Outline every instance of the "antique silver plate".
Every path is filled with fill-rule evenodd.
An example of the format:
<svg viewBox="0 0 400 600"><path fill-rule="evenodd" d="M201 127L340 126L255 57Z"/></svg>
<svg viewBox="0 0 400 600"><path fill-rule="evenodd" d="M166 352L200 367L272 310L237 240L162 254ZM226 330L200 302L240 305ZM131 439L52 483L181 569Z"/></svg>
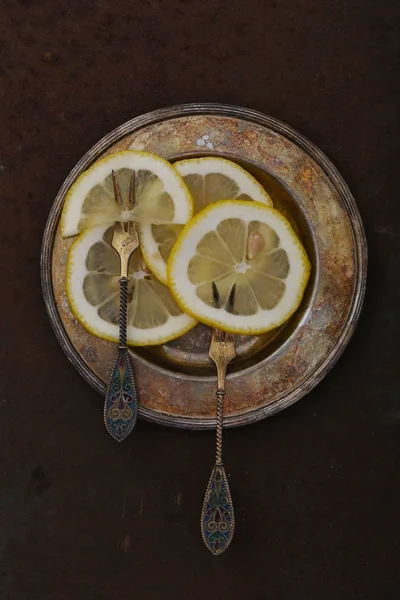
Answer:
<svg viewBox="0 0 400 600"><path fill-rule="evenodd" d="M76 178L96 160L107 153L127 148L154 152L172 161L186 157L209 155L224 156L244 166L265 186L276 206L287 216L303 241L312 264L312 276L300 308L287 324L271 333L260 336L242 336L237 339L238 357L230 367L225 404L225 426L245 425L271 415L294 403L317 385L340 356L353 333L362 305L366 283L367 249L365 235L356 204L344 180L323 153L297 132L275 119L252 110L218 104L188 104L159 110L135 118L109 133L80 160L61 187L50 212L43 240L41 267L43 293L51 324L66 355L86 381L103 396L116 346L91 335L82 328L70 311L65 292L65 268L67 253L73 240L63 240L59 233L59 219L66 193ZM140 397L140 415L146 419L167 425L197 429L215 427L215 373L208 357L210 333L207 327L200 325L179 339L159 347L134 349L131 353Z"/></svg>

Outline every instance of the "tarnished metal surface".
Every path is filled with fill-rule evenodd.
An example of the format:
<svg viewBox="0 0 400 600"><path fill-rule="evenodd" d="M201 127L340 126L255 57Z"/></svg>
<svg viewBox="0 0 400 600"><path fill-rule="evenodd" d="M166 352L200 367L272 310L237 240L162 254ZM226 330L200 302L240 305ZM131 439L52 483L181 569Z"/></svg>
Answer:
<svg viewBox="0 0 400 600"><path fill-rule="evenodd" d="M45 300L54 330L67 355L85 379L103 395L115 349L114 345L91 336L77 322L70 311L65 293L65 261L72 240L61 240L58 229L58 221L66 191L79 174L104 153L130 148L154 152L171 160L188 156L211 154L229 157L251 171L270 193L276 207L284 212L301 236L312 263L312 277L300 309L284 328L264 336L239 338L237 345L238 358L232 365L225 401L225 424L229 426L245 424L263 418L295 402L316 385L340 355L352 334L363 300L366 275L366 241L356 205L346 185L336 170L321 152L289 127L271 118L250 110L218 105L184 105L154 112L132 120L111 133L94 147L77 165L61 188L51 212L44 237L42 257L42 277ZM144 417L161 423L183 427L206 428L215 426L215 377L207 355L210 336L209 329L201 325L180 339L155 349L137 349L132 354L141 403L140 412Z"/></svg>

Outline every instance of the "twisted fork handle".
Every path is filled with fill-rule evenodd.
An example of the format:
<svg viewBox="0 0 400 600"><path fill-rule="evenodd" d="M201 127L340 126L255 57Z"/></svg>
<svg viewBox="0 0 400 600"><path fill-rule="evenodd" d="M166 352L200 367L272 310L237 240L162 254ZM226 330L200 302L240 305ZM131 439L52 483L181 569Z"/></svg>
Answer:
<svg viewBox="0 0 400 600"><path fill-rule="evenodd" d="M119 442L123 441L131 432L136 424L138 408L138 396L131 362L127 345L127 311L128 289L128 280L125 276L120 279L120 304L119 327L119 344L108 387L105 399L104 412L104 421L107 430L114 439Z"/></svg>
<svg viewBox="0 0 400 600"><path fill-rule="evenodd" d="M225 391L223 388L219 388L216 393L217 398L216 417L216 465L223 465L222 455L223 457L223 421L224 401Z"/></svg>
<svg viewBox="0 0 400 600"><path fill-rule="evenodd" d="M120 282L120 300L119 323L119 343L120 347L127 347L127 313L128 291L128 281L127 277L121 277Z"/></svg>
<svg viewBox="0 0 400 600"><path fill-rule="evenodd" d="M218 555L224 552L228 547L233 539L235 527L235 522L234 509L227 477L222 461L222 438L223 416L223 408L225 392L224 388L218 388L216 393L217 397L216 432L216 462L211 473L209 481L206 489L201 516L201 530L204 543L213 555Z"/></svg>

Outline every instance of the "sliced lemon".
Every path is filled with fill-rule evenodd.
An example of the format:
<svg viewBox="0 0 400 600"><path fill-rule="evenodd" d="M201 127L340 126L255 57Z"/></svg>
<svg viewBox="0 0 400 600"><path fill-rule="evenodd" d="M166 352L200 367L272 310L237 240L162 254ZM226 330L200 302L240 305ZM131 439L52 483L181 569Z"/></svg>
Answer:
<svg viewBox="0 0 400 600"><path fill-rule="evenodd" d="M188 190L182 179L170 163L158 156L150 153L133 151L115 152L98 161L78 178L67 194L61 218L61 236L66 237L73 236L91 227L102 225L110 225L117 221L137 221L141 223L185 224L193 213L192 199ZM120 184L122 198L125 204L124 210L115 202L112 177L112 170L116 172ZM133 170L135 174L135 204L133 208L128 205L128 193Z"/></svg>
<svg viewBox="0 0 400 600"><path fill-rule="evenodd" d="M78 236L70 248L67 265L66 292L73 313L78 320L90 333L107 340L118 342L119 304L119 283L120 261L118 254L111 246L113 227L102 225L87 230ZM195 320L183 312L175 301L167 287L158 280L148 269L138 249L130 258L128 289L128 344L134 346L161 344L184 334L196 324Z"/></svg>
<svg viewBox="0 0 400 600"><path fill-rule="evenodd" d="M256 334L268 331L282 324L296 311L303 296L310 274L310 264L304 249L288 221L277 210L256 202L248 202L237 200L226 200L208 206L188 223L181 233L171 253L168 264L168 275L170 288L181 309L204 323L233 333ZM214 304L212 282L216 284L221 303L219 309ZM235 297L233 311L228 310L228 297L235 283Z"/></svg>
<svg viewBox="0 0 400 600"><path fill-rule="evenodd" d="M272 206L271 198L258 181L242 168L232 161L217 157L204 157L174 162L174 167L182 177L192 196L194 204L194 215L210 204L223 199L234 198L245 200L253 200ZM182 225L170 224L162 224L154 222L141 225L141 238L143 253L148 264L161 281L167 284L167 277L166 264L172 249L183 227Z"/></svg>
<svg viewBox="0 0 400 600"><path fill-rule="evenodd" d="M217 157L204 157L179 161L173 165L184 180L192 195L194 203L194 215L210 204L221 200L229 199L253 200L272 206L271 198L259 182L244 169L232 161Z"/></svg>

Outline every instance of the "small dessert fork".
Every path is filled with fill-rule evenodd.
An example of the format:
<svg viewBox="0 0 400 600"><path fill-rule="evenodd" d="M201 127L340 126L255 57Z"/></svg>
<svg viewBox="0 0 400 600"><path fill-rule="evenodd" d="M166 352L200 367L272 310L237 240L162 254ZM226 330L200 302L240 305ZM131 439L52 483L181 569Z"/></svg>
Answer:
<svg viewBox="0 0 400 600"><path fill-rule="evenodd" d="M225 392L225 381L227 366L236 356L234 334L224 332L214 327L212 334L209 355L216 365L217 371L217 387L216 440L216 461L209 480L204 499L201 517L201 530L204 543L215 556L224 552L231 542L234 534L235 522L234 511L228 482L223 464L222 453L223 407ZM212 281L212 287L214 303L217 308L221 308L221 300L216 284ZM235 286L234 284L228 297L226 309L233 313Z"/></svg>
<svg viewBox="0 0 400 600"><path fill-rule="evenodd" d="M137 418L137 410L138 398L134 376L127 345L127 315L128 293L128 266L131 255L139 246L139 240L137 228L137 224L133 222L116 222L112 242L113 248L117 251L120 257L120 296L119 319L119 343L105 399L104 410L104 421L107 430L114 439L119 442L123 441L134 428ZM115 200L120 206L122 211L125 208L122 197L117 175L113 170L112 175ZM132 171L129 193L129 209L134 206L134 193L135 175Z"/></svg>

